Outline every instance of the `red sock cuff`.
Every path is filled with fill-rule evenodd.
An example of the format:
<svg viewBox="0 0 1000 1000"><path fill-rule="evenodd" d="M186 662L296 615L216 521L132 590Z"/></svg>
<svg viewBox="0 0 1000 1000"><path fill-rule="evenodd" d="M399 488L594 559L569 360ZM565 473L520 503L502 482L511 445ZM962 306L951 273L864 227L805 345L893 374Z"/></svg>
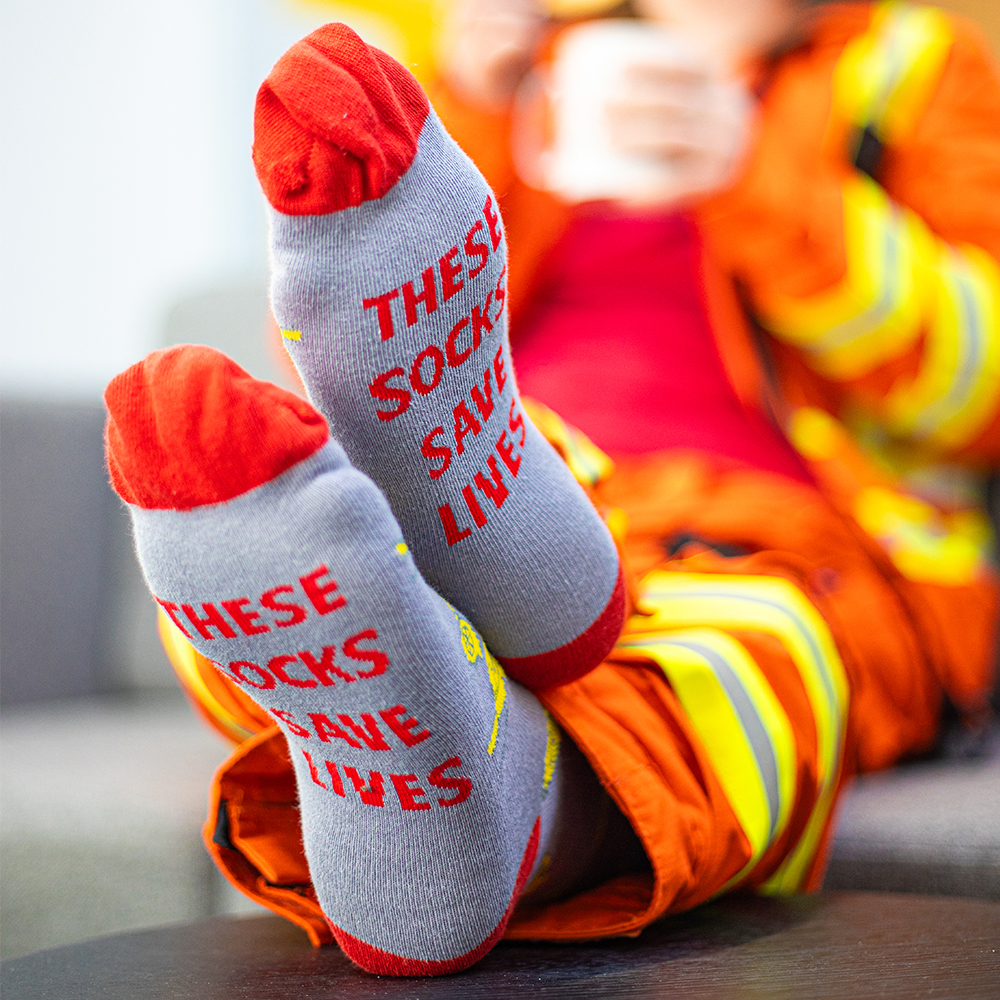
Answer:
<svg viewBox="0 0 1000 1000"><path fill-rule="evenodd" d="M323 446L330 436L325 420L309 403L275 385L254 379L222 353L207 347L184 345L153 353L112 380L104 393L108 414L105 435L106 454L112 486L125 502L145 508L184 510L229 500L273 479Z"/></svg>
<svg viewBox="0 0 1000 1000"><path fill-rule="evenodd" d="M380 198L390 190L413 161L420 131L429 112L429 102L418 84L408 71L388 55L368 45L344 24L327 24L293 46L279 60L259 90L256 103L253 157L259 181L273 208L288 215L322 215Z"/></svg>

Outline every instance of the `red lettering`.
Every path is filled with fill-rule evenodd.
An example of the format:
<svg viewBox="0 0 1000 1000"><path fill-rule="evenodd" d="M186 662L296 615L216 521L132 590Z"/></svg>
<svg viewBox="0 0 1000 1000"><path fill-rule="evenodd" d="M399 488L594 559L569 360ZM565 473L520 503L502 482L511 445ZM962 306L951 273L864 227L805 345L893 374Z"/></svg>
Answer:
<svg viewBox="0 0 1000 1000"><path fill-rule="evenodd" d="M493 327L488 314L492 293L489 293L481 311L479 306L474 306L471 313L473 328L473 347L478 348L481 344L483 330L488 333L492 332Z"/></svg>
<svg viewBox="0 0 1000 1000"><path fill-rule="evenodd" d="M452 259L460 253L457 244L438 260L442 284L443 301L447 301L465 286L462 279L454 280L457 275L462 272L462 263L455 264Z"/></svg>
<svg viewBox="0 0 1000 1000"><path fill-rule="evenodd" d="M467 507L477 528L483 528L487 523L487 519L478 503L470 485L467 485L462 488L462 494L466 502Z"/></svg>
<svg viewBox="0 0 1000 1000"><path fill-rule="evenodd" d="M479 219L469 231L465 239L464 249L467 256L480 258L480 263L467 272L470 279L476 277L485 267L488 260L489 250L486 243L472 240L475 234L484 229L483 222Z"/></svg>
<svg viewBox="0 0 1000 1000"><path fill-rule="evenodd" d="M431 808L430 802L418 802L416 796L426 797L426 792L420 787L411 788L410 786L416 784L418 779L415 774L400 775L396 774L390 774L390 779L397 794L401 805L404 810L427 810Z"/></svg>
<svg viewBox="0 0 1000 1000"><path fill-rule="evenodd" d="M372 750L383 750L387 751L391 749L380 730L374 717L369 713L360 713L360 717L365 726L364 730L354 722L350 715L344 713L337 716L338 720L352 732L357 738L361 740Z"/></svg>
<svg viewBox="0 0 1000 1000"><path fill-rule="evenodd" d="M222 616L221 612L211 603L201 603L205 618L199 618L191 605L183 604L182 609L201 636L207 640L213 640L217 637L210 632L210 628L216 628L225 638L236 638L236 632Z"/></svg>
<svg viewBox="0 0 1000 1000"><path fill-rule="evenodd" d="M509 495L509 491L503 482L495 457L490 455L487 462L492 481L488 480L481 472L477 472L474 477L474 483L494 504L499 510Z"/></svg>
<svg viewBox="0 0 1000 1000"><path fill-rule="evenodd" d="M287 727L290 733L297 736L308 739L311 735L309 731L296 722L294 716L290 712L278 709L269 709L268 711Z"/></svg>
<svg viewBox="0 0 1000 1000"><path fill-rule="evenodd" d="M415 295L412 281L405 282L402 287L407 326L413 326L417 321L416 305L423 302L426 316L432 314L437 308L437 300L433 266L428 268L421 273L423 289L420 295Z"/></svg>
<svg viewBox="0 0 1000 1000"><path fill-rule="evenodd" d="M428 469L430 478L437 479L441 477L451 464L452 458L452 450L446 445L434 445L434 438L444 434L444 428L439 426L426 435L421 446L421 452L430 462L441 458L442 464L436 468Z"/></svg>
<svg viewBox="0 0 1000 1000"><path fill-rule="evenodd" d="M331 673L348 683L354 682L357 678L341 669L334 661L335 647L331 645L323 647L321 661L317 661L314 655L308 650L300 651L297 655L323 686L331 686L335 684Z"/></svg>
<svg viewBox="0 0 1000 1000"><path fill-rule="evenodd" d="M355 660L372 662L373 667L369 670L357 670L358 677L367 678L377 676L384 673L390 662L389 658L383 651L358 648L357 643L363 640L374 640L379 638L375 629L367 629L347 639L343 645L343 651L346 656Z"/></svg>
<svg viewBox="0 0 1000 1000"><path fill-rule="evenodd" d="M358 749L362 748L362 744L351 735L331 720L324 713L309 713L309 717L313 724L318 738L324 742L329 742L331 737L345 740L349 746Z"/></svg>
<svg viewBox="0 0 1000 1000"><path fill-rule="evenodd" d="M335 763L327 760L323 761L330 777L331 785L331 790L341 797L345 797L344 787Z"/></svg>
<svg viewBox="0 0 1000 1000"><path fill-rule="evenodd" d="M407 714L407 710L401 703L391 708L379 711L379 714L394 734L408 747L414 746L432 735L427 729L413 730L421 725L416 718ZM398 718L405 715L405 718Z"/></svg>
<svg viewBox="0 0 1000 1000"><path fill-rule="evenodd" d="M328 787L320 781L320 776L310 755L306 750L301 750L307 762L311 779L316 784L322 788L326 789Z"/></svg>
<svg viewBox="0 0 1000 1000"><path fill-rule="evenodd" d="M438 346L431 344L416 356L411 367L410 376L410 383L414 390L423 395L427 395L437 387L442 376L444 365L444 357ZM433 371L430 383L424 382L422 367L424 361L429 358L433 361Z"/></svg>
<svg viewBox="0 0 1000 1000"><path fill-rule="evenodd" d="M468 408L464 399L453 409L454 427L454 435L457 453L461 455L465 449L463 439L470 433L477 437L481 430L481 426L476 418Z"/></svg>
<svg viewBox="0 0 1000 1000"><path fill-rule="evenodd" d="M377 310L380 331L382 342L391 339L395 333L394 329L391 308L389 303L399 295L398 288L373 298L363 299L363 309L367 310L375 306Z"/></svg>
<svg viewBox="0 0 1000 1000"><path fill-rule="evenodd" d="M494 409L494 405L492 395L491 374L488 368L484 373L484 378L483 387L485 392L485 396L479 389L478 384L473 386L471 390L471 396L484 422L489 418Z"/></svg>
<svg viewBox="0 0 1000 1000"><path fill-rule="evenodd" d="M405 377L405 371L400 367L396 367L376 376L369 385L369 392L374 399L385 402L396 402L396 409L388 410L375 409L380 421L390 421L407 410L411 401L411 394L407 389L388 385L389 378Z"/></svg>
<svg viewBox="0 0 1000 1000"><path fill-rule="evenodd" d="M507 378L505 370L505 361L503 355L503 344L500 345L493 360L493 370L496 382L497 392L498 396L502 394Z"/></svg>
<svg viewBox="0 0 1000 1000"><path fill-rule="evenodd" d="M273 624L278 627L284 628L293 626L305 620L307 616L305 608L297 603L285 602L275 600L275 595L282 593L294 593L294 588L290 585L282 585L271 589L262 595L260 603L270 610L280 613L285 612L290 613L291 617L281 620L275 620Z"/></svg>
<svg viewBox="0 0 1000 1000"><path fill-rule="evenodd" d="M465 538L470 536L472 532L471 528L465 528L460 531L457 526L456 520L450 505L446 503L438 508L439 515L448 545L452 546Z"/></svg>
<svg viewBox="0 0 1000 1000"><path fill-rule="evenodd" d="M276 685L275 678L257 664L247 661L231 661L226 668L227 672L239 683L263 690L273 689ZM244 672L245 669L249 669L258 675L262 682L258 683L248 678Z"/></svg>
<svg viewBox="0 0 1000 1000"><path fill-rule="evenodd" d="M497 441L496 446L497 451L503 463L514 478L516 479L521 461L521 455L514 456L514 443L507 440L507 432L505 429Z"/></svg>
<svg viewBox="0 0 1000 1000"><path fill-rule="evenodd" d="M517 445L522 448L525 442L526 433L524 419L521 414L515 414L516 401L512 399L508 422L508 426L512 434L520 430L521 434L520 440Z"/></svg>
<svg viewBox="0 0 1000 1000"><path fill-rule="evenodd" d="M155 600L164 610L173 622L183 634L189 638L193 638L186 629L176 613L179 609L178 605L174 603L165 601L154 595Z"/></svg>
<svg viewBox="0 0 1000 1000"><path fill-rule="evenodd" d="M251 603L250 598L244 597L238 599L222 601L222 606L246 635L251 635L269 632L270 628L265 624L254 624L254 619L261 619L261 615L256 610L247 612L242 610L242 606Z"/></svg>
<svg viewBox="0 0 1000 1000"><path fill-rule="evenodd" d="M384 807L384 780L382 774L376 771L369 771L369 786L366 787L358 771L354 767L344 766L344 773L350 780L364 803L373 806Z"/></svg>
<svg viewBox="0 0 1000 1000"><path fill-rule="evenodd" d="M448 365L451 367L458 367L468 359L476 345L469 346L463 352L457 352L455 348L455 342L460 332L465 328L469 326L469 320L467 317L460 320L451 330L446 340L445 349Z"/></svg>
<svg viewBox="0 0 1000 1000"><path fill-rule="evenodd" d="M492 212L492 197L488 195L483 211L488 224L489 228L493 251L496 251L502 238L502 234L499 230L499 225L500 221L498 213Z"/></svg>
<svg viewBox="0 0 1000 1000"><path fill-rule="evenodd" d="M505 299L505 289L501 287L507 269L506 264L500 273L494 293L495 299L498 310L494 317L494 321L498 321L503 312Z"/></svg>
<svg viewBox="0 0 1000 1000"><path fill-rule="evenodd" d="M289 663L296 664L300 661L296 656L284 655L273 658L268 662L267 669L273 673L275 677L283 683L300 688L313 688L317 686L316 679L302 679L290 676L284 669L284 665Z"/></svg>
<svg viewBox="0 0 1000 1000"><path fill-rule="evenodd" d="M330 601L327 596L338 589L338 584L333 580L321 585L318 578L329 575L329 570L326 564L322 564L311 572L299 578L301 584L307 596L319 614L324 615L346 605L346 598L340 595Z"/></svg>
<svg viewBox="0 0 1000 1000"><path fill-rule="evenodd" d="M459 756L454 756L433 769L428 776L428 783L437 788L455 790L457 794L450 799L438 798L439 805L446 807L453 806L465 801L471 793L473 785L471 780L464 776L447 776L443 773L449 769L463 766Z"/></svg>

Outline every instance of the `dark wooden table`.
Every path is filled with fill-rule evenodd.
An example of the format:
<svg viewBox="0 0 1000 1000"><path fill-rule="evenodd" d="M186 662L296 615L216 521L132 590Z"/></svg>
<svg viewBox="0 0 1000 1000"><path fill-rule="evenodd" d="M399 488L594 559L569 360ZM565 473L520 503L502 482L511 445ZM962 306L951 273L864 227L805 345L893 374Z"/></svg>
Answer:
<svg viewBox="0 0 1000 1000"><path fill-rule="evenodd" d="M1000 999L1000 902L895 894L836 892L784 900L731 897L655 925L637 939L568 946L503 943L471 971L454 977L403 980L371 977L353 968L335 947L312 949L301 932L277 917L224 918L115 936L35 954L3 963L0 984L3 1000L342 1000L401 998L408 1000L503 1000L508 997L613 998L660 1000L813 1000L934 997L939 1000Z"/></svg>

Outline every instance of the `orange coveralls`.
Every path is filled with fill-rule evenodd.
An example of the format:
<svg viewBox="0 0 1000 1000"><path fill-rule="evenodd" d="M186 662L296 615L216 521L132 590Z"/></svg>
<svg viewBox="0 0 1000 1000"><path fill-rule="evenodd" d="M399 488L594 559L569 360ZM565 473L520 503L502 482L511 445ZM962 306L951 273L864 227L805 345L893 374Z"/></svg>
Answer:
<svg viewBox="0 0 1000 1000"><path fill-rule="evenodd" d="M517 908L506 936L560 940L635 934L663 914L682 911L736 885L773 893L814 889L821 881L837 795L853 773L881 768L931 747L945 696L971 719L988 712L997 582L984 556L990 533L975 508L939 508L900 489L898 478L857 446L862 431L901 467L926 465L928 455L995 462L1000 445L1000 87L973 29L933 10L892 3L836 5L825 14L811 40L762 71L758 143L738 185L699 206L704 303L727 372L751 420L778 419L809 467L817 487L764 472L732 468L699 453L668 452L610 462L552 412L536 407L533 417L609 517L631 577L635 612L612 658L581 680L540 697L582 751L643 842L652 872L620 877L565 901ZM185 688L209 721L238 745L215 779L205 843L222 870L244 892L305 928L315 944L332 940L313 893L301 845L294 779L282 736L266 715L220 675L163 619L163 640ZM512 323L530 291L532 275L567 223L567 209L517 180L510 161L509 120L471 110L442 88L431 96L447 126L480 166L500 198L511 250Z"/></svg>

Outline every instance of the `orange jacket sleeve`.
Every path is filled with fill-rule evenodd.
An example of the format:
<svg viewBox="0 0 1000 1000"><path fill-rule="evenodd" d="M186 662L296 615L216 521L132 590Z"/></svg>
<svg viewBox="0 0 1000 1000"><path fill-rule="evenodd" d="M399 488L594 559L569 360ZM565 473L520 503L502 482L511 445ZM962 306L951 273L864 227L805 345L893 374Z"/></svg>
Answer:
<svg viewBox="0 0 1000 1000"><path fill-rule="evenodd" d="M844 413L859 407L889 435L927 452L997 462L1000 452L1000 80L975 29L932 8L891 2L835 6L809 45L781 59L762 99L758 136L746 170L735 188L704 203L700 215L712 248L727 271L741 283L761 326L801 357Z"/></svg>

